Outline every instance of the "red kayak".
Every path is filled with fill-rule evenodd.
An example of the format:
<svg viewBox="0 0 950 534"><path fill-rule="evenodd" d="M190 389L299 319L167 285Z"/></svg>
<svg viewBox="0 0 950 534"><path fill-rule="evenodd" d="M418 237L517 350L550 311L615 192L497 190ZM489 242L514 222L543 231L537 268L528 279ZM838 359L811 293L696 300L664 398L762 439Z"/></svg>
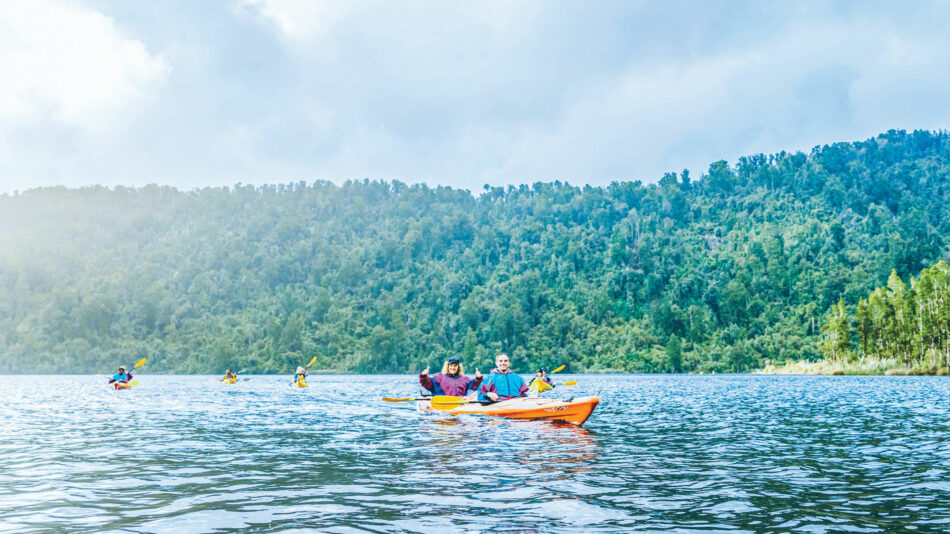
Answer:
<svg viewBox="0 0 950 534"><path fill-rule="evenodd" d="M442 411L446 413L457 415L462 414L472 414L523 419L560 421L580 426L588 419L599 402L599 398L595 396L561 400L559 399L537 397L533 398L522 397L486 405L476 402L464 404L450 410L435 410L429 401L419 401L417 407L423 411Z"/></svg>

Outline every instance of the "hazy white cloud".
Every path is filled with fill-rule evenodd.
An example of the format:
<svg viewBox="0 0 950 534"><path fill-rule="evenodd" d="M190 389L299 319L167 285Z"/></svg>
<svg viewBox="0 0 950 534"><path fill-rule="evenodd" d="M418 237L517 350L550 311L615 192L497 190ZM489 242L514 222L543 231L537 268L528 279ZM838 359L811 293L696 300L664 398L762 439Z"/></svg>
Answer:
<svg viewBox="0 0 950 534"><path fill-rule="evenodd" d="M329 0L238 0L236 6L239 12L250 13L262 20L273 24L286 36L294 40L309 40L324 36L347 19L359 27L369 22L376 28L379 22L413 27L423 33L440 30L429 24L440 13L451 12L451 17L442 20L452 26L458 23L501 31L516 30L527 14L538 11L539 4L526 2L522 0L484 0L480 2L463 2L457 3L408 1L387 5L377 0L351 0L344 2ZM420 19L425 22L419 25Z"/></svg>
<svg viewBox="0 0 950 534"><path fill-rule="evenodd" d="M0 67L4 80L0 85L0 118L8 134L10 126L41 121L60 121L83 128L96 130L107 127L109 121L166 75L170 67L161 56L151 55L140 42L122 35L111 20L100 13L71 4L44 0L32 0L28 2L6 2L0 13Z"/></svg>
<svg viewBox="0 0 950 534"><path fill-rule="evenodd" d="M274 24L284 34L288 37L295 40L305 40L325 34L350 11L357 10L359 5L364 3L355 1L349 2L341 2L326 0L242 0L236 5L241 10L251 12L263 20Z"/></svg>

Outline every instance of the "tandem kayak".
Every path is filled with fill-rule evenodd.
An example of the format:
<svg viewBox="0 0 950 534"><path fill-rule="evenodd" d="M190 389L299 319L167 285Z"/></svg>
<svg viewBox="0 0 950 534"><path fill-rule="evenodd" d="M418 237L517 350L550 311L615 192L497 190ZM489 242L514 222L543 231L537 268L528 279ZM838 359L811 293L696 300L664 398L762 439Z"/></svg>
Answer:
<svg viewBox="0 0 950 534"><path fill-rule="evenodd" d="M588 419L599 402L599 398L595 396L564 399L542 398L538 397L532 398L521 397L486 405L476 402L461 405L450 410L439 410L453 415L471 414L523 419L560 421L580 426ZM419 401L416 407L422 411L436 411L429 401Z"/></svg>

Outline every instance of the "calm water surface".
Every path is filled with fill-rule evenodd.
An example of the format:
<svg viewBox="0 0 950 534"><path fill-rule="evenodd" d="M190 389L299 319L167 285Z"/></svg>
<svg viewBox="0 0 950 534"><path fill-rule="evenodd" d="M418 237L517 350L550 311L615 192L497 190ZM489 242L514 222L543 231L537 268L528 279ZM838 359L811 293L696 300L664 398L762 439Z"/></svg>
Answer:
<svg viewBox="0 0 950 534"><path fill-rule="evenodd" d="M309 389L293 390L287 377L249 377L229 387L208 377L137 374L140 386L130 391L107 391L102 377L42 377L0 376L0 532L238 532L318 531L333 532L873 532L950 531L950 379L938 377L657 376L560 376L579 380L575 395L600 394L602 402L585 427L416 413L412 405L380 403L379 397L415 393L414 376L311 376Z"/></svg>

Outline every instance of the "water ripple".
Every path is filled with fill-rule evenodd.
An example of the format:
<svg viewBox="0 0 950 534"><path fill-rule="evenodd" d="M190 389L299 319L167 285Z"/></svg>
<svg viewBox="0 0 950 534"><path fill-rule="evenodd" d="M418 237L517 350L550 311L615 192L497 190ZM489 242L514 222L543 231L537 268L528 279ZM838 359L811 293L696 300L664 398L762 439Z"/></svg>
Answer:
<svg viewBox="0 0 950 534"><path fill-rule="evenodd" d="M950 523L950 432L950 380L935 377L579 376L576 395L598 392L603 400L585 428L546 423L416 413L411 405L382 404L381 395L413 395L413 376L312 376L310 389L292 389L285 377L251 377L226 387L210 377L143 377L133 391L106 390L101 377L0 377L0 532L240 532L488 532L841 532L946 531Z"/></svg>

